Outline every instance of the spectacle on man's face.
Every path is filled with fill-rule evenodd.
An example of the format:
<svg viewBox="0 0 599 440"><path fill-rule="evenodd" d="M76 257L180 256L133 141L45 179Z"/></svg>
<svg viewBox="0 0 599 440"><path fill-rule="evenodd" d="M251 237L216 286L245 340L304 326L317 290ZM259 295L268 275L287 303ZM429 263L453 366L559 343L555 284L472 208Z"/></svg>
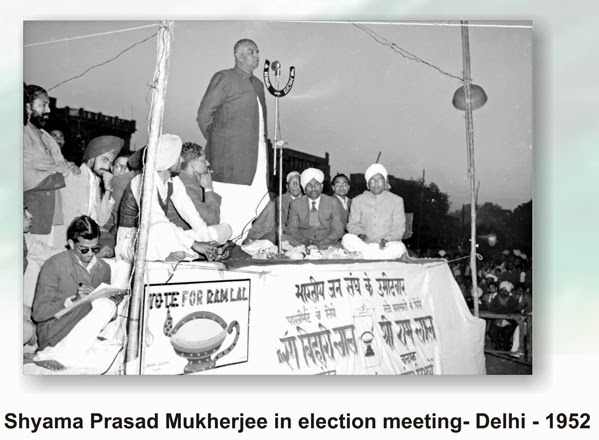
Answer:
<svg viewBox="0 0 599 440"><path fill-rule="evenodd" d="M52 137L62 150L63 145L64 147L65 141L64 136L62 132L58 130L53 130L49 133Z"/></svg>
<svg viewBox="0 0 599 440"><path fill-rule="evenodd" d="M382 193L386 188L386 181L383 175L381 174L377 174L370 178L368 182L368 188L374 195L378 195Z"/></svg>
<svg viewBox="0 0 599 440"><path fill-rule="evenodd" d="M115 176L117 176L125 174L128 172L128 166L127 168L128 158L126 157L118 157L114 162L112 167L112 171Z"/></svg>
<svg viewBox="0 0 599 440"><path fill-rule="evenodd" d="M302 192L301 187L300 180L299 176L293 176L287 183L287 189L290 194L294 197L296 197L296 198L300 196Z"/></svg>
<svg viewBox="0 0 599 440"><path fill-rule="evenodd" d="M89 240L82 237L77 237L76 242L72 240L68 239L69 246L73 249L75 254L79 260L85 263L89 263L92 259L94 255L100 251L99 241L99 237Z"/></svg>
<svg viewBox="0 0 599 440"><path fill-rule="evenodd" d="M306 186L305 190L306 194L310 199L314 200L319 198L321 194L322 190L322 184L314 179L313 180L309 182Z"/></svg>
<svg viewBox="0 0 599 440"><path fill-rule="evenodd" d="M334 182L334 186L333 186L335 194L341 197L345 197L347 194L349 190L350 186L348 180L344 177L337 177Z"/></svg>

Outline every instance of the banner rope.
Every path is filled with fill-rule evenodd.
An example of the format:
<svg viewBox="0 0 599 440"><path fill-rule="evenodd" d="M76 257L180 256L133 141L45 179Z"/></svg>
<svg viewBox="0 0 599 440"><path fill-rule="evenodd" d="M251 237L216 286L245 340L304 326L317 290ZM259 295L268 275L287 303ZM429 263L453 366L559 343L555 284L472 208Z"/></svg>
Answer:
<svg viewBox="0 0 599 440"><path fill-rule="evenodd" d="M54 43L59 43L74 40L95 37L107 35L116 33L120 33L130 31L152 27L159 26L157 22L156 24L147 25L130 28L104 32L86 35L65 38L57 40L50 40L42 42L26 44L24 48L42 45Z"/></svg>

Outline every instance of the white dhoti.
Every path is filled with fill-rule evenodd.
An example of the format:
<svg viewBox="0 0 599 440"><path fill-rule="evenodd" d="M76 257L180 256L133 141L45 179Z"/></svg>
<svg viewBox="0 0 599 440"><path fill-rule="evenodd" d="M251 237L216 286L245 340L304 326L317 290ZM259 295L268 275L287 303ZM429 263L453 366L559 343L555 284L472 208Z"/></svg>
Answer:
<svg viewBox="0 0 599 440"><path fill-rule="evenodd" d="M108 325L116 314L117 307L113 301L107 298L101 298L92 302L92 310L82 319L73 328L66 336L53 347L48 347L37 353L36 361L54 360L69 368L86 369L98 371L104 371L108 369L123 346L123 341L114 339L114 326L119 324L115 321L113 326ZM97 337L102 336L107 339L101 340Z"/></svg>
<svg viewBox="0 0 599 440"><path fill-rule="evenodd" d="M191 247L194 241L206 242L207 241L215 241L220 245L226 243L231 237L232 231L230 225L221 223L217 225L207 226L207 234L199 234L192 230L184 231L172 223L168 222L161 222L150 225L149 230L148 246L146 257L147 261L164 261L173 252L185 252L191 260L200 257ZM115 249L115 256L117 261L122 260L129 262L134 261L135 251L135 241L137 233L137 228L126 228L120 227L117 233L117 243Z"/></svg>
<svg viewBox="0 0 599 440"><path fill-rule="evenodd" d="M366 243L354 234L345 234L341 241L343 248L351 252L361 252L365 260L366 259L396 259L408 252L402 241L393 241L387 242L385 248L381 250L379 247L379 243Z"/></svg>
<svg viewBox="0 0 599 440"><path fill-rule="evenodd" d="M230 225L232 229L232 241L240 245L246 237L251 227L252 221L258 217L269 201L268 189L266 180L268 163L267 158L267 147L264 141L264 130L262 116L260 118L258 154L256 170L251 186L218 182L213 182L214 191L219 194L222 198L220 215L222 223L226 223ZM262 109L258 100L261 115Z"/></svg>

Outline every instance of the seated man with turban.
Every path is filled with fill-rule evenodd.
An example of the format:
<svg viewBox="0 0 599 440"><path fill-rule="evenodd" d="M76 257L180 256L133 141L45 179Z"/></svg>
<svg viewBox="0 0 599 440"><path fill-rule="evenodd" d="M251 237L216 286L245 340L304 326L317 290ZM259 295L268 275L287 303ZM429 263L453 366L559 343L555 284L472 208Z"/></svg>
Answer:
<svg viewBox="0 0 599 440"><path fill-rule="evenodd" d="M366 171L365 176L368 190L353 199L347 226L348 233L342 238L342 245L346 250L354 252L361 252L365 259L396 259L406 253L406 246L401 242L406 226L403 199L387 190L387 182L388 172L382 164L373 164Z"/></svg>
<svg viewBox="0 0 599 440"><path fill-rule="evenodd" d="M103 230L102 250L97 256L102 257L112 257L114 245L114 236L110 236L105 227L111 217L115 201L112 196L113 190L113 175L111 171L113 163L124 145L124 140L118 137L106 135L97 137L91 140L84 151L83 158L84 163L80 167L81 173L77 175L70 175L65 180L66 185L62 192L65 224L69 224L74 218L84 215L91 217ZM66 235L63 241L66 245Z"/></svg>
<svg viewBox="0 0 599 440"><path fill-rule="evenodd" d="M313 168L309 168L301 174L301 185L306 195L292 201L290 205L287 229L286 233L291 239L290 244L315 245L324 250L331 245L336 246L343 235L343 225L341 215L341 204L332 197L322 194L322 183L324 179L323 171Z"/></svg>
<svg viewBox="0 0 599 440"><path fill-rule="evenodd" d="M210 260L216 256L217 246L226 243L232 234L231 227L227 224L207 226L195 207L178 175L181 165L182 140L177 135L163 134L159 141L156 163L156 171L149 229L147 259L151 261L194 259L201 253ZM134 177L123 195L119 212L119 226L117 237L116 256L117 260L132 261L134 256L134 244L137 233L140 201L142 190L142 173ZM191 230L185 231L168 220L169 200L185 221L191 226Z"/></svg>

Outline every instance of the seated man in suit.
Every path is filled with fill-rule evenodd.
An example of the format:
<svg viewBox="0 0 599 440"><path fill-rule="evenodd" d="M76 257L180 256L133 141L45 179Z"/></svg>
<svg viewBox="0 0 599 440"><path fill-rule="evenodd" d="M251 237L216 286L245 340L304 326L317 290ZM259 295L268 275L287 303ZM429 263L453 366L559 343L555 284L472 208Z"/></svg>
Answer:
<svg viewBox="0 0 599 440"><path fill-rule="evenodd" d="M277 196L270 200L268 204L253 223L251 228L243 244L248 244L256 240L268 240L276 245L278 238L278 233L279 197ZM290 240L284 233L287 227L289 215L289 207L292 201L298 199L302 194L302 190L300 184L300 173L296 171L292 171L287 174L286 181L287 191L281 196L282 204L282 228L283 234L282 241Z"/></svg>
<svg viewBox="0 0 599 440"><path fill-rule="evenodd" d="M342 174L338 174L332 179L333 187L333 197L338 199L342 206L342 210L341 211L344 230L346 226L348 221L351 204L351 199L347 195L349 191L350 187L349 180L346 175Z"/></svg>
<svg viewBox="0 0 599 440"><path fill-rule="evenodd" d="M322 183L324 179L323 171L313 168L309 168L301 174L301 185L306 195L290 202L288 225L286 233L291 238L290 244L315 245L324 250L332 245L336 247L344 231L341 216L341 204L330 196L322 195Z"/></svg>
<svg viewBox="0 0 599 440"><path fill-rule="evenodd" d="M353 199L351 206L347 229L348 233L343 237L342 244L346 250L354 252L361 252L365 259L394 259L398 258L407 252L406 247L401 241L404 234L406 225L403 199L387 190L388 186L388 172L382 164L373 164L364 172L368 190Z"/></svg>

